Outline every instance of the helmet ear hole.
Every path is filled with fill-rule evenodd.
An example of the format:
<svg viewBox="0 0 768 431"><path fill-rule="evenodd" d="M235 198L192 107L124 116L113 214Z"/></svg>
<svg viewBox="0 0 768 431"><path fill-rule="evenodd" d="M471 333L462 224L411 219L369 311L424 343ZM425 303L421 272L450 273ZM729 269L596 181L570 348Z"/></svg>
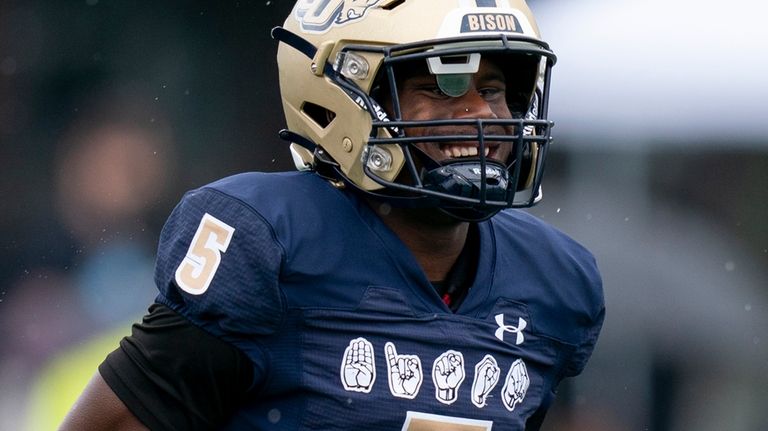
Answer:
<svg viewBox="0 0 768 431"><path fill-rule="evenodd" d="M319 127L323 129L327 127L333 120L336 116L336 113L321 106L307 101L305 101L302 106L302 112L314 122Z"/></svg>

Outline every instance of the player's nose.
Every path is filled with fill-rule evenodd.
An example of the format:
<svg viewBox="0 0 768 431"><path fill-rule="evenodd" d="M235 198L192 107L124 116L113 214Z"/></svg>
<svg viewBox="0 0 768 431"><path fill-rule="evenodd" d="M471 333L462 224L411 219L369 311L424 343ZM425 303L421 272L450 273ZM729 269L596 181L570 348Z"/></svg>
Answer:
<svg viewBox="0 0 768 431"><path fill-rule="evenodd" d="M453 102L454 108L454 118L461 119L496 118L496 115L490 105L473 86L469 91L460 97L456 98Z"/></svg>

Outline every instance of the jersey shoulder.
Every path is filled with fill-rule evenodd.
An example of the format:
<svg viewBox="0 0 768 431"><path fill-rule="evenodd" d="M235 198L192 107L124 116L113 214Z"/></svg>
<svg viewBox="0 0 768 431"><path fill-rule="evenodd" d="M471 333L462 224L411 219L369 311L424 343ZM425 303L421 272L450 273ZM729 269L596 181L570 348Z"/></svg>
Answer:
<svg viewBox="0 0 768 431"><path fill-rule="evenodd" d="M502 268L513 268L509 272L514 281L509 283L524 291L525 302L539 318L535 323L541 332L577 347L566 374L573 375L578 374L584 366L592 352L604 320L605 306L602 280L595 257L588 249L560 230L523 210L506 210L493 219L495 236L497 241L497 255Z"/></svg>
<svg viewBox="0 0 768 431"><path fill-rule="evenodd" d="M594 262L594 257L588 249L565 233L539 218L523 210L507 210L500 213L493 220L497 227L496 231L509 240L513 235L516 242L522 243L543 254L554 253L559 254L564 253L570 255L576 261Z"/></svg>
<svg viewBox="0 0 768 431"><path fill-rule="evenodd" d="M284 233L290 231L289 224L295 224L296 229L309 225L289 221L296 217L311 217L323 200L311 198L332 189L313 176L299 173L262 173L252 172L228 177L186 193L168 219L162 231L158 248L155 280L160 292L159 301L215 334L230 333L270 333L278 326L283 306L278 284L280 269L285 258Z"/></svg>
<svg viewBox="0 0 768 431"><path fill-rule="evenodd" d="M507 210L492 219L496 238L498 251L503 254L522 256L527 264L544 270L553 277L560 277L570 285L577 280L580 287L600 296L594 298L596 302L602 302L602 282L595 257L588 249L565 233L548 223L522 210Z"/></svg>

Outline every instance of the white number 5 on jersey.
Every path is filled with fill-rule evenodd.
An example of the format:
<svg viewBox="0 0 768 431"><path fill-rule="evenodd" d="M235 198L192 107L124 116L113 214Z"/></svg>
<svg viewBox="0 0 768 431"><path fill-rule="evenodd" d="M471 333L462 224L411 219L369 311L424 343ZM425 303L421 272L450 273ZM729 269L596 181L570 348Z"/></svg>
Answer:
<svg viewBox="0 0 768 431"><path fill-rule="evenodd" d="M198 295L204 293L208 288L221 262L221 253L226 252L235 229L207 213L206 212L200 223L185 257L177 269L175 275L176 282L181 289L191 294Z"/></svg>

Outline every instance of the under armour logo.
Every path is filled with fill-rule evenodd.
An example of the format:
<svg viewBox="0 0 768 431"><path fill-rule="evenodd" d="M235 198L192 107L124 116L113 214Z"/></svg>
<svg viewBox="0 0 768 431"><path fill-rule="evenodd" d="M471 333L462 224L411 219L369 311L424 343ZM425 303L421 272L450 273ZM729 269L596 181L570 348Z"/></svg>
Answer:
<svg viewBox="0 0 768 431"><path fill-rule="evenodd" d="M524 338L523 329L525 329L527 325L527 321L520 317L518 320L518 327L504 324L504 314L503 313L495 315L495 320L499 327L495 332L495 337L504 342L504 333L507 332L516 333L516 345L520 345L524 342Z"/></svg>

